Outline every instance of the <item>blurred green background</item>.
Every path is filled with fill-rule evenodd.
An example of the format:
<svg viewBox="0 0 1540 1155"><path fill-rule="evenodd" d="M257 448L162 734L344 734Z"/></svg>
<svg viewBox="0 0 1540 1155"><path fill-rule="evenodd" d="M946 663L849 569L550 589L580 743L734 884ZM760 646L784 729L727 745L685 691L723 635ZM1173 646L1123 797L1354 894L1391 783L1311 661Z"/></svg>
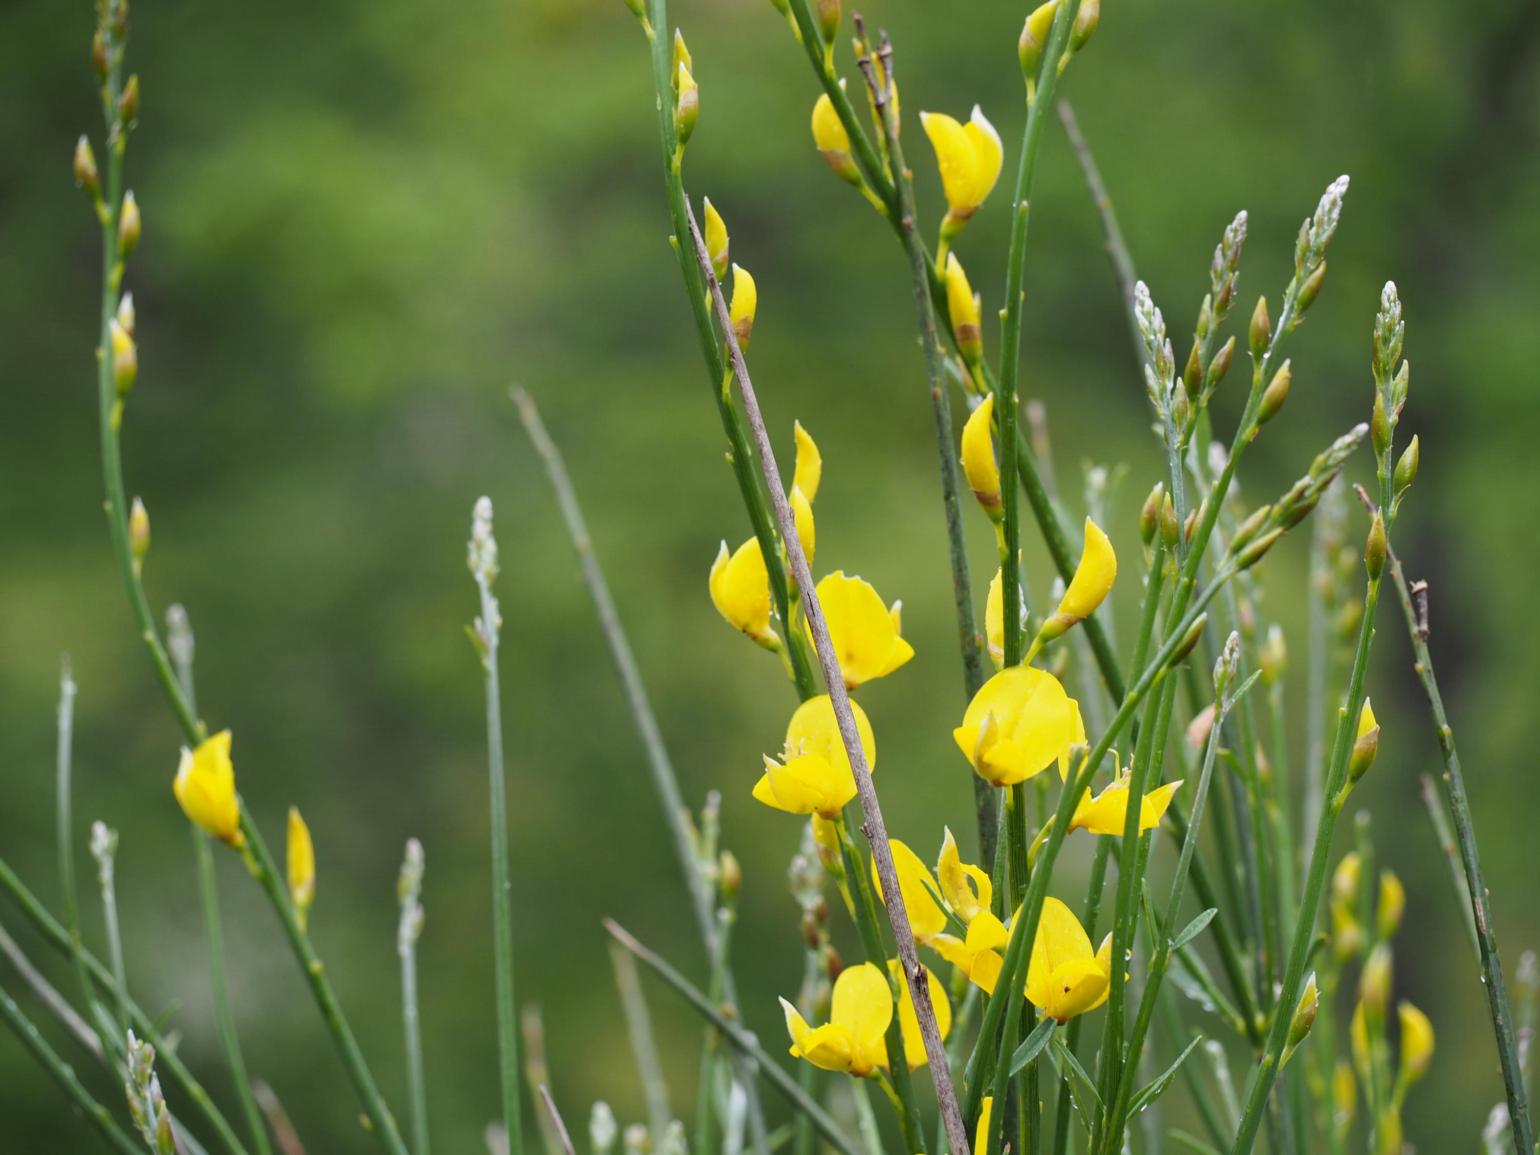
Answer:
<svg viewBox="0 0 1540 1155"><path fill-rule="evenodd" d="M427 845L422 981L435 1138L443 1151L473 1151L496 1106L480 673L462 630L475 608L463 551L473 498L489 492L499 514L520 998L544 1006L555 1091L576 1126L602 1095L626 1122L642 1115L598 919L610 913L698 976L700 955L638 747L547 488L505 398L512 382L531 389L565 451L690 798L723 790L725 835L746 869L738 963L750 1024L779 1039L774 995L794 993L802 958L783 872L798 826L747 798L759 752L776 747L792 700L778 668L719 621L704 590L717 539L747 536L669 248L644 40L617 0L208 4L137 0L130 56L145 93L127 169L144 211L145 239L126 280L138 301L141 371L124 432L129 486L152 510L151 597L186 602L198 633L200 702L211 724L233 726L242 791L274 841L291 802L310 819L322 872L313 932L385 1091L403 1102L393 886L405 838ZM1293 342L1294 396L1247 461L1246 492L1259 501L1301 473L1309 454L1369 411L1369 325L1384 278L1400 283L1415 374L1405 430L1423 433L1423 470L1397 536L1410 571L1433 580L1436 654L1463 746L1507 964L1540 941L1532 839L1540 814L1532 779L1540 641L1533 610L1540 429L1540 8L1530 0L1273 5L1108 3L1100 31L1065 83L1100 161L1135 258L1177 333L1190 330L1215 240L1239 207L1251 217L1238 314L1284 286L1297 224L1338 172L1354 178L1323 296ZM53 706L61 652L79 679L77 818L116 825L130 975L145 1006L168 1009L190 1060L227 1099L210 1020L188 835L169 791L178 739L133 636L101 521L93 370L98 262L95 222L69 179L74 137L100 126L88 61L90 4L13 0L0 13L0 702L0 850L54 906ZM806 126L816 84L767 0L696 0L675 6L694 53L703 109L686 176L727 215L735 257L759 278L755 376L783 449L799 416L824 449L818 568L858 571L903 603L917 661L862 696L879 735L889 826L930 855L943 818L966 830L970 779L948 736L962 706L930 424L904 260L879 220L813 153ZM1027 272L1025 390L1048 404L1061 486L1077 508L1084 461L1130 464L1113 532L1131 562L1137 503L1162 466L1096 218L1057 124L1046 138ZM1437 758L1390 606L1370 679L1386 739L1359 797L1413 897L1399 942L1397 993L1428 1007L1441 1034L1432 1076L1408 1105L1408 1135L1425 1151L1468 1150L1499 1091L1481 990L1416 784ZM233 855L220 861L234 996L250 1066L278 1089L313 1153L367 1150L346 1085L273 920ZM985 106L1015 157L1023 113L1014 47L1022 5L875 0L864 14L893 34L923 212L934 223L940 194L914 113ZM0 1038L0 1148L21 1152L87 1149L94 1142L8 1035ZM999 306L1008 192L1000 188L957 245L990 311ZM698 1024L661 990L653 1002L679 1112L692 1103ZM1302 624L1303 538L1269 558L1267 616ZM81 864L89 940L102 942L88 861ZM987 530L972 518L977 578L992 570ZM1224 434L1242 393L1238 370L1217 402ZM1290 705L1302 698L1303 634L1296 631ZM39 948L4 902L0 921Z"/></svg>

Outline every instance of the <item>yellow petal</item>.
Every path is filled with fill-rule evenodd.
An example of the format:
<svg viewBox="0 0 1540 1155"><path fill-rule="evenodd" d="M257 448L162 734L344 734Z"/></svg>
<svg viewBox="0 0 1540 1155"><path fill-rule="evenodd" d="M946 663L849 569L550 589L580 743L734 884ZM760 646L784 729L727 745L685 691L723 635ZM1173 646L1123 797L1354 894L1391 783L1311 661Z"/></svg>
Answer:
<svg viewBox="0 0 1540 1155"><path fill-rule="evenodd" d="M1054 976L1061 968L1073 963L1095 963L1095 953L1088 937L1075 914L1061 901L1050 896L1044 900L1029 960L1026 990L1027 999L1040 1009L1046 1009L1054 996Z"/></svg>
<svg viewBox="0 0 1540 1155"><path fill-rule="evenodd" d="M717 610L731 625L761 643L778 641L770 625L770 594L768 573L757 538L751 538L730 554L726 542L722 543L711 569L708 584L710 595Z"/></svg>
<svg viewBox="0 0 1540 1155"><path fill-rule="evenodd" d="M1060 602L1055 617L1063 619L1065 628L1091 615L1106 597L1114 582L1117 570L1116 556L1107 535L1088 517L1084 526L1085 540L1081 558L1073 577Z"/></svg>
<svg viewBox="0 0 1540 1155"><path fill-rule="evenodd" d="M985 626L988 652L997 669L1002 665L1004 660L1003 587L1002 571L998 568L989 585L985 610Z"/></svg>
<svg viewBox="0 0 1540 1155"><path fill-rule="evenodd" d="M949 828L945 828L943 845L937 867L941 892L949 907L965 925L970 924L980 913L988 911L992 902L992 884L988 873L977 866L962 862L955 840Z"/></svg>
<svg viewBox="0 0 1540 1155"><path fill-rule="evenodd" d="M947 923L946 915L934 898L937 887L924 863L906 843L892 838L889 842L900 892L912 931L917 941L922 943L945 930ZM872 875L879 898L885 905L887 901L873 856Z"/></svg>
<svg viewBox="0 0 1540 1155"><path fill-rule="evenodd" d="M1075 707L1058 680L1046 671L1020 665L997 673L981 688L967 708L961 725L954 730L954 739L984 780L998 786L1024 781L1055 763L1074 741ZM986 719L992 719L997 732L991 737L986 731Z"/></svg>
<svg viewBox="0 0 1540 1155"><path fill-rule="evenodd" d="M822 93L815 103L811 120L811 130L816 146L821 152L850 154L850 139L828 95Z"/></svg>
<svg viewBox="0 0 1540 1155"><path fill-rule="evenodd" d="M842 765L848 770L850 765L838 727L831 699L825 694L810 699L799 706L788 724L785 739L786 748L791 751L818 754L835 766ZM850 706L868 768L875 771L875 740L867 715L858 703L851 701Z"/></svg>
<svg viewBox="0 0 1540 1155"><path fill-rule="evenodd" d="M704 238L714 271L720 281L727 271L730 242L728 231L723 218L708 198L704 198Z"/></svg>
<svg viewBox="0 0 1540 1155"><path fill-rule="evenodd" d="M986 1152L994 1097L985 1095L982 1099L974 1139L974 1152Z"/></svg>
<svg viewBox="0 0 1540 1155"><path fill-rule="evenodd" d="M899 1018L907 1065L913 1070L925 1065L928 1059L911 991L901 971L898 960L889 960L890 972L900 986ZM950 1003L943 985L927 967L925 976L941 1039L945 1041L950 1031L952 1020Z"/></svg>
<svg viewBox="0 0 1540 1155"><path fill-rule="evenodd" d="M1410 1002L1402 1001L1397 1008L1401 1031L1399 1080L1408 1085L1422 1078L1430 1064L1434 1049L1435 1039L1433 1026L1427 1016Z"/></svg>
<svg viewBox="0 0 1540 1155"><path fill-rule="evenodd" d="M963 268L955 253L951 252L947 257L945 272L949 321L960 352L970 362L976 360L982 352L981 307L980 298L973 291Z"/></svg>
<svg viewBox="0 0 1540 1155"><path fill-rule="evenodd" d="M810 753L788 758L784 764L767 757L764 761L764 772L753 789L753 797L767 806L790 813L834 818L856 795L856 786L848 760L841 764L831 764L822 754Z"/></svg>
<svg viewBox="0 0 1540 1155"><path fill-rule="evenodd" d="M976 105L968 125L964 125L944 114L921 112L921 121L934 149L950 216L956 221L965 220L974 213L993 187L999 175L1003 158L1003 150L997 133Z"/></svg>
<svg viewBox="0 0 1540 1155"><path fill-rule="evenodd" d="M1048 979L1046 1000L1040 1007L1044 1013L1062 1023L1099 1006L1105 999L1109 987L1108 972L1098 965L1094 957L1067 963L1056 969Z"/></svg>
<svg viewBox="0 0 1540 1155"><path fill-rule="evenodd" d="M1140 820L1140 832L1151 830L1159 826L1176 792L1183 785L1183 780L1174 780L1146 794L1141 801Z"/></svg>
<svg viewBox="0 0 1540 1155"><path fill-rule="evenodd" d="M884 1037L893 1015L892 990L887 976L872 963L864 963L844 969L834 983L831 1010L831 1023L849 1034L851 1050L851 1073L864 1076L887 1062Z"/></svg>
<svg viewBox="0 0 1540 1155"><path fill-rule="evenodd" d="M733 288L729 312L730 322L741 347L748 348L757 310L757 287L753 277L739 265L732 264Z"/></svg>
<svg viewBox="0 0 1540 1155"><path fill-rule="evenodd" d="M803 1059L822 1069L839 1072L849 1071L851 1067L851 1041L847 1031L833 1024L827 1024L811 1029L793 1005L782 997L781 1002L791 1043L790 1055Z"/></svg>
<svg viewBox="0 0 1540 1155"><path fill-rule="evenodd" d="M298 809L292 806L288 814L287 837L287 877L291 898L300 917L301 926L305 924L305 917L314 900L316 887L314 847L309 829Z"/></svg>
<svg viewBox="0 0 1540 1155"><path fill-rule="evenodd" d="M821 454L814 440L800 422L794 422L794 431L796 450L793 483L794 488L800 489L810 504L815 500L821 482L822 466Z"/></svg>
<svg viewBox="0 0 1540 1155"><path fill-rule="evenodd" d="M895 617L871 585L860 578L847 576L840 570L819 581L816 591L847 687L853 690L868 681L884 676L900 667L913 656L913 649L898 633Z"/></svg>
<svg viewBox="0 0 1540 1155"><path fill-rule="evenodd" d="M234 847L244 845L244 838L240 830L240 810L230 752L232 737L230 730L224 730L205 740L194 750L183 749L177 774L173 783L173 793L187 817L212 835Z"/></svg>
<svg viewBox="0 0 1540 1155"><path fill-rule="evenodd" d="M1003 163L1003 146L997 131L984 115L980 107L975 104L968 122L962 129L971 144L974 156L972 170L972 198L975 206L982 204L997 182Z"/></svg>
<svg viewBox="0 0 1540 1155"><path fill-rule="evenodd" d="M961 438L961 461L966 478L976 498L987 511L995 510L1001 503L1000 477L991 427L995 399L991 394L976 407L965 423Z"/></svg>
<svg viewBox="0 0 1540 1155"><path fill-rule="evenodd" d="M802 490L794 484L789 499L797 534L809 567L813 565L816 543L816 531L813 511L810 501Z"/></svg>
<svg viewBox="0 0 1540 1155"><path fill-rule="evenodd" d="M1374 713L1370 699L1366 697L1361 710L1355 737L1362 738L1378 726L1377 720Z"/></svg>

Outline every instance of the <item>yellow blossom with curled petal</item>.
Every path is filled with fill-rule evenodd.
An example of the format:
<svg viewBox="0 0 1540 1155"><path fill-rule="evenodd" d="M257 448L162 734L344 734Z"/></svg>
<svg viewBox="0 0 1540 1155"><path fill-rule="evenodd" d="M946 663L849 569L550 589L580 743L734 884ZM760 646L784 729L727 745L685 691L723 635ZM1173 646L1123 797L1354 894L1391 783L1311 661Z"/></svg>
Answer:
<svg viewBox="0 0 1540 1155"><path fill-rule="evenodd" d="M948 210L942 233L956 232L978 209L993 188L1000 174L1003 161L1003 147L997 132L976 104L967 125L946 114L921 112L920 119L935 151Z"/></svg>
<svg viewBox="0 0 1540 1155"><path fill-rule="evenodd" d="M816 1028L810 1027L792 1004L781 998L793 1057L802 1058L821 1069L865 1077L886 1066L885 1034L893 1016L893 1000L889 980L878 967L870 963L863 963L843 970L833 985L830 1021Z"/></svg>
<svg viewBox="0 0 1540 1155"><path fill-rule="evenodd" d="M1099 950L1093 950L1089 937L1073 912L1058 899L1047 897L1042 908L1028 966L1026 997L1035 1006L1060 1023L1099 1007L1107 999L1111 966L1111 935L1107 937Z"/></svg>
<svg viewBox="0 0 1540 1155"><path fill-rule="evenodd" d="M787 729L782 760L764 758L765 771L753 789L753 798L773 808L791 813L817 815L833 820L856 795L854 774L840 734L830 697L822 694L801 704L793 715ZM856 702L850 703L868 769L875 770L875 740L867 715Z"/></svg>
<svg viewBox="0 0 1540 1155"><path fill-rule="evenodd" d="M825 93L818 97L812 112L811 129L815 145L825 161L840 177L849 183L859 185L862 179L851 154L851 144L849 136L835 109L829 96ZM843 78L840 83L843 89L845 83Z"/></svg>
<svg viewBox="0 0 1540 1155"><path fill-rule="evenodd" d="M948 253L945 265L945 281L947 293L948 317L959 352L970 365L976 363L982 354L981 299L972 289L965 272L955 253Z"/></svg>
<svg viewBox="0 0 1540 1155"><path fill-rule="evenodd" d="M1012 785L1032 777L1063 758L1077 739L1078 708L1054 675L1034 667L1016 666L997 673L983 685L968 706L961 725L953 730L954 740L982 778L996 786ZM1082 728L1078 741L1084 741Z"/></svg>
<svg viewBox="0 0 1540 1155"><path fill-rule="evenodd" d="M907 844L897 839L890 839L889 843L900 892L915 941L924 944L947 928L947 917L934 896L940 891L927 866ZM887 900L873 855L871 865L872 878L879 898L886 906Z"/></svg>
<svg viewBox="0 0 1540 1155"><path fill-rule="evenodd" d="M809 567L813 564L816 542L816 532L814 516L810 500L799 487L794 484L789 497L795 529Z"/></svg>
<svg viewBox="0 0 1540 1155"><path fill-rule="evenodd" d="M1083 829L1093 834L1121 836L1124 832L1129 800L1131 781L1129 775L1123 775L1097 795L1083 797L1070 822L1069 831ZM1138 829L1140 833L1153 829L1159 825L1175 794L1182 784L1182 780L1175 780L1146 794L1141 798Z"/></svg>
<svg viewBox="0 0 1540 1155"><path fill-rule="evenodd" d="M1114 550L1106 534L1088 517L1084 524L1085 539L1081 558L1070 583L1053 615L1044 622L1039 634L1039 641L1047 641L1059 636L1094 612L1106 597L1116 578L1117 562Z"/></svg>
<svg viewBox="0 0 1540 1155"><path fill-rule="evenodd" d="M824 614L832 646L838 658L847 688L853 690L866 682L890 674L914 657L914 649L901 635L900 603L887 608L871 584L857 577L848 577L840 570L822 578L815 589Z"/></svg>
<svg viewBox="0 0 1540 1155"><path fill-rule="evenodd" d="M1001 482L991 426L995 398L990 394L976 407L966 421L961 437L961 461L966 478L975 497L992 520L998 520L1001 515Z"/></svg>
<svg viewBox="0 0 1540 1155"><path fill-rule="evenodd" d="M795 464L793 480L793 487L801 490L809 503L814 501L820 486L822 473L822 458L817 444L798 420L794 423L795 453Z"/></svg>
<svg viewBox="0 0 1540 1155"><path fill-rule="evenodd" d="M962 862L954 836L949 828L944 828L944 839L937 865L937 871L941 893L947 905L965 925L970 925L977 916L990 910L993 896L992 883L988 873L978 866Z"/></svg>
<svg viewBox="0 0 1540 1155"><path fill-rule="evenodd" d="M1008 944L1008 933L1005 926L999 918L987 909L979 912L969 923L963 940L949 934L937 935L927 944L962 973L969 981L983 990L986 995L993 995L1003 964L1002 952Z"/></svg>
<svg viewBox="0 0 1540 1155"><path fill-rule="evenodd" d="M778 649L781 641L769 624L771 604L768 573L758 539L750 538L735 551L730 552L724 540L710 571L708 586L713 604L727 622L766 648Z"/></svg>
<svg viewBox="0 0 1540 1155"><path fill-rule="evenodd" d="M287 877L290 894L301 928L306 925L309 909L313 904L316 892L316 873L314 847L309 829L298 809L290 806L287 829Z"/></svg>
<svg viewBox="0 0 1540 1155"><path fill-rule="evenodd" d="M729 319L741 349L746 351L749 346L757 311L757 287L753 277L739 265L732 264L733 288L729 312Z"/></svg>
<svg viewBox="0 0 1540 1155"><path fill-rule="evenodd" d="M232 733L227 729L204 740L194 750L182 749L179 767L173 783L173 792L181 808L189 819L212 835L236 848L244 846L244 837L240 829L240 803L236 791L231 751Z"/></svg>
<svg viewBox="0 0 1540 1155"><path fill-rule="evenodd" d="M1397 1078L1398 1086L1407 1087L1419 1080L1426 1074L1434 1051L1435 1039L1434 1030L1430 1020L1422 1011L1408 1001L1398 1003L1398 1014L1401 1032L1399 1069Z"/></svg>
<svg viewBox="0 0 1540 1155"><path fill-rule="evenodd" d="M899 986L901 993L898 1010L902 1038L908 1067L914 1070L926 1065L928 1058L911 990L903 974L899 960L891 959L888 963L890 973ZM951 1005L943 985L928 968L923 968L940 1038L944 1041L949 1035L952 1023Z"/></svg>

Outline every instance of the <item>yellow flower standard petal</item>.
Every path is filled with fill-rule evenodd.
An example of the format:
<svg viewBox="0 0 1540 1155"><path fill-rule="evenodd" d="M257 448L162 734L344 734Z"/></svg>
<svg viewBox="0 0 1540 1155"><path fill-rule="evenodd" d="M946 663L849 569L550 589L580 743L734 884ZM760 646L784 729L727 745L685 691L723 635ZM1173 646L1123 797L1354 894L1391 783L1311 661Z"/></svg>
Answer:
<svg viewBox="0 0 1540 1155"><path fill-rule="evenodd" d="M224 730L200 743L194 751L183 748L173 788L176 799L187 817L210 834L238 849L245 843L240 828L240 809L230 751L232 739L231 731Z"/></svg>
<svg viewBox="0 0 1540 1155"><path fill-rule="evenodd" d="M853 690L866 682L889 674L910 660L914 654L912 646L901 637L899 626L899 605L886 607L873 587L864 580L836 571L820 581L815 590L824 614L832 645L838 657L847 688Z"/></svg>
<svg viewBox="0 0 1540 1155"><path fill-rule="evenodd" d="M287 877L291 899L295 907L301 927L305 926L310 908L313 904L316 892L316 876L314 846L309 829L298 809L291 806L288 815L287 838Z"/></svg>
<svg viewBox="0 0 1540 1155"><path fill-rule="evenodd" d="M993 895L991 879L986 871L975 865L962 862L955 840L949 828L944 828L944 839L937 866L941 894L949 907L965 925L970 925L981 913L989 912Z"/></svg>
<svg viewBox="0 0 1540 1155"><path fill-rule="evenodd" d="M986 995L993 995L1003 964L1002 952L1008 943L1008 933L1003 923L988 910L983 910L969 924L965 938L960 940L953 935L945 934L935 936L928 945L949 962L955 966L975 985L979 986Z"/></svg>
<svg viewBox="0 0 1540 1155"><path fill-rule="evenodd" d="M978 361L982 353L981 298L972 290L964 269L954 253L949 253L946 260L945 271L949 320L959 352L970 365Z"/></svg>
<svg viewBox="0 0 1540 1155"><path fill-rule="evenodd" d="M830 697L823 694L800 705L788 725L782 760L764 758L765 772L753 788L753 797L766 805L790 813L816 815L832 820L857 795L852 767L842 744ZM868 767L875 770L875 742L868 718L858 703L850 703Z"/></svg>
<svg viewBox="0 0 1540 1155"><path fill-rule="evenodd" d="M725 540L711 568L708 585L713 604L727 622L766 648L777 648L780 640L770 626L770 608L771 604L768 573L757 538L751 538L730 554Z"/></svg>
<svg viewBox="0 0 1540 1155"><path fill-rule="evenodd" d="M886 1065L885 1034L894 1012L890 982L878 967L869 962L843 970L834 984L830 1022L812 1029L788 1001L781 999L789 1035L792 1039L791 1054L825 1070L844 1072L863 1077Z"/></svg>
<svg viewBox="0 0 1540 1155"><path fill-rule="evenodd" d="M1044 641L1057 637L1094 612L1105 598L1113 585L1117 570L1116 556L1107 535L1088 517L1084 525L1085 540L1081 559L1056 611L1044 624L1040 635Z"/></svg>
<svg viewBox="0 0 1540 1155"><path fill-rule="evenodd" d="M961 437L961 461L965 475L976 499L992 519L999 519L1001 505L1000 476L991 426L995 398L990 394L977 406L966 421Z"/></svg>
<svg viewBox="0 0 1540 1155"><path fill-rule="evenodd" d="M921 112L922 125L934 148L949 210L947 215L955 230L976 212L994 186L999 176L1003 160L1003 148L998 134L977 105L966 125L945 114Z"/></svg>
<svg viewBox="0 0 1540 1155"><path fill-rule="evenodd" d="M793 486L800 489L810 504L815 500L821 483L822 461L821 454L814 440L799 421L794 423L794 431L796 451Z"/></svg>
<svg viewBox="0 0 1540 1155"><path fill-rule="evenodd" d="M888 964L890 972L901 991L898 1012L907 1065L912 1070L926 1065L928 1058L911 991L902 973L899 960L893 959ZM951 1006L944 987L934 974L926 967L925 972L927 985L940 1036L943 1041L948 1037L952 1023Z"/></svg>
<svg viewBox="0 0 1540 1155"><path fill-rule="evenodd" d="M744 351L748 349L757 311L757 287L753 277L739 265L732 264L733 288L729 312L729 319L740 346Z"/></svg>
<svg viewBox="0 0 1540 1155"><path fill-rule="evenodd" d="M910 925L916 941L923 944L947 928L947 917L934 897L939 889L925 864L907 844L897 839L890 839L889 843L894 862L899 888ZM871 866L873 881L880 899L886 906L887 900L873 855Z"/></svg>
<svg viewBox="0 0 1540 1155"><path fill-rule="evenodd" d="M1100 951L1093 951L1089 938L1073 912L1059 900L1049 897L1044 901L1028 967L1026 997L1035 1006L1060 1023L1100 1006L1107 996L1110 972L1110 935Z"/></svg>
<svg viewBox="0 0 1540 1155"><path fill-rule="evenodd" d="M1084 829L1093 834L1121 836L1124 832L1130 791L1130 778L1125 774L1095 797L1084 797L1077 807L1069 827L1070 831ZM1139 833L1153 829L1159 825L1182 781L1178 780L1166 784L1147 794L1140 800Z"/></svg>
<svg viewBox="0 0 1540 1155"><path fill-rule="evenodd" d="M1058 761L1076 740L1077 708L1055 676L1033 667L1019 666L998 672L981 688L967 708L962 724L953 731L955 741L981 777L997 787L1027 780Z"/></svg>

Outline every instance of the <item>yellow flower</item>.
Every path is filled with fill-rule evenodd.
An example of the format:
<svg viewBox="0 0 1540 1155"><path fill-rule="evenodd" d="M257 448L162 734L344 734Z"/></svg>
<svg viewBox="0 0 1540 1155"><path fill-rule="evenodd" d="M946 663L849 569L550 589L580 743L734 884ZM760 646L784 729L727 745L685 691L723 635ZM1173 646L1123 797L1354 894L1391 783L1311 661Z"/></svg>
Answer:
<svg viewBox="0 0 1540 1155"><path fill-rule="evenodd" d="M985 630L989 655L997 669L1003 665L1004 655L1003 574L998 568L990 583L986 600L985 615ZM1018 601L1018 618L1020 615L1020 605Z"/></svg>
<svg viewBox="0 0 1540 1155"><path fill-rule="evenodd" d="M1116 556L1107 535L1088 517L1084 525L1085 538L1082 556L1070 583L1055 612L1044 624L1040 632L1040 640L1046 641L1061 635L1076 624L1092 614L1105 598L1113 585L1117 570Z"/></svg>
<svg viewBox="0 0 1540 1155"><path fill-rule="evenodd" d="M1403 1001L1397 1006L1401 1032L1398 1084L1408 1086L1422 1078L1429 1067L1434 1050L1435 1039L1433 1026L1427 1016L1410 1002Z"/></svg>
<svg viewBox="0 0 1540 1155"><path fill-rule="evenodd" d="M995 399L991 393L978 405L966 421L961 437L961 460L965 476L976 498L993 521L1001 516L1001 482L991 427Z"/></svg>
<svg viewBox="0 0 1540 1155"><path fill-rule="evenodd" d="M955 840L949 828L944 828L944 839L937 866L941 893L947 905L965 925L970 925L977 916L990 910L993 895L991 879L986 871L975 865L962 862Z"/></svg>
<svg viewBox="0 0 1540 1155"><path fill-rule="evenodd" d="M986 909L979 912L968 924L965 938L959 939L949 934L937 935L927 944L966 976L970 982L980 987L986 995L993 995L1003 964L1002 952L1008 943L1008 931L999 918Z"/></svg>
<svg viewBox="0 0 1540 1155"><path fill-rule="evenodd" d="M1044 902L1028 966L1026 997L1035 1006L1060 1023L1099 1007L1107 999L1111 962L1111 935L1104 941L1099 951L1094 951L1088 936L1073 912L1061 901L1048 896Z"/></svg>
<svg viewBox="0 0 1540 1155"><path fill-rule="evenodd" d="M912 1070L926 1065L928 1059L910 987L902 972L899 960L893 959L888 962L890 973L898 984L901 992L898 1013L907 1066ZM943 985L928 968L924 968L927 985L940 1036L943 1042L949 1034L952 1022L951 1006Z"/></svg>
<svg viewBox="0 0 1540 1155"><path fill-rule="evenodd" d="M1095 797L1083 797L1070 823L1069 830L1084 829L1093 834L1121 836L1124 832L1130 792L1130 777L1124 774ZM1182 784L1181 779L1164 785L1143 796L1140 804L1139 833L1153 829L1159 825L1174 795Z"/></svg>
<svg viewBox="0 0 1540 1155"><path fill-rule="evenodd" d="M861 177L851 155L851 143L847 132L827 94L821 94L815 103L811 119L811 129L815 144L826 163L842 178L851 184L861 184ZM842 89L845 83L841 80Z"/></svg>
<svg viewBox="0 0 1540 1155"><path fill-rule="evenodd" d="M873 587L864 580L837 571L822 579L815 589L824 614L832 645L837 655L847 688L853 690L868 681L885 676L908 662L915 655L912 646L901 637L900 602L886 607Z"/></svg>
<svg viewBox="0 0 1540 1155"><path fill-rule="evenodd" d="M945 265L945 278L949 321L960 353L970 365L978 361L982 353L981 298L972 290L964 269L954 253L948 253Z"/></svg>
<svg viewBox="0 0 1540 1155"><path fill-rule="evenodd" d="M1404 912L1406 900L1405 888L1394 872L1388 869L1381 872L1377 909L1376 928L1379 939L1388 939L1394 936L1400 926Z"/></svg>
<svg viewBox="0 0 1540 1155"><path fill-rule="evenodd" d="M1370 699L1365 697L1358 721L1355 738L1350 757L1348 775L1349 785L1358 782L1373 764L1378 750L1380 738L1380 728L1374 713Z"/></svg>
<svg viewBox="0 0 1540 1155"><path fill-rule="evenodd" d="M1064 757L1077 740L1078 708L1055 676L1033 667L1019 666L998 672L979 690L967 708L962 724L953 731L954 739L980 776L995 786L1012 785L1032 777Z"/></svg>
<svg viewBox="0 0 1540 1155"><path fill-rule="evenodd" d="M747 351L757 311L757 288L753 277L739 265L732 264L733 288L729 312L729 319L741 349Z"/></svg>
<svg viewBox="0 0 1540 1155"><path fill-rule="evenodd" d="M822 467L821 453L813 439L798 420L794 425L795 449L795 464L793 480L793 487L801 490L809 504L815 500L821 483Z"/></svg>
<svg viewBox="0 0 1540 1155"><path fill-rule="evenodd" d="M313 843L309 829L298 809L291 806L288 815L287 844L287 876L290 893L301 927L305 926L309 910L314 901L316 890L315 860Z"/></svg>
<svg viewBox="0 0 1540 1155"><path fill-rule="evenodd" d="M813 512L810 500L799 487L794 484L788 498L792 511L795 529L808 565L812 566L815 554L816 538L816 530Z"/></svg>
<svg viewBox="0 0 1540 1155"><path fill-rule="evenodd" d="M764 758L765 772L753 788L753 797L772 808L791 813L819 815L833 820L857 794L853 771L841 738L830 697L822 694L799 705L787 728L782 760ZM850 703L868 768L875 770L875 742L869 721L858 703Z"/></svg>
<svg viewBox="0 0 1540 1155"><path fill-rule="evenodd" d="M183 749L173 788L176 799L188 818L209 833L237 849L245 844L240 829L240 806L230 753L232 737L230 730L224 730L205 740L194 750Z"/></svg>
<svg viewBox="0 0 1540 1155"><path fill-rule="evenodd" d="M992 1113L993 1096L983 1096L975 1132L973 1151L978 1152L984 1152L987 1148L987 1141Z"/></svg>
<svg viewBox="0 0 1540 1155"><path fill-rule="evenodd" d="M725 276L728 268L730 240L725 221L707 196L703 201L705 222L704 231L704 238L714 272L719 280Z"/></svg>
<svg viewBox="0 0 1540 1155"><path fill-rule="evenodd" d="M790 1055L806 1060L821 1069L865 1077L886 1066L885 1034L894 1013L890 983L878 967L869 962L843 970L834 983L830 1022L812 1029L792 1004L783 998L781 1002L791 1043Z"/></svg>
<svg viewBox="0 0 1540 1155"><path fill-rule="evenodd" d="M921 112L920 119L935 151L946 198L949 208L943 227L944 236L949 230L954 234L973 215L986 198L998 179L1003 161L1003 148L998 134L976 105L966 126L946 114Z"/></svg>
<svg viewBox="0 0 1540 1155"><path fill-rule="evenodd" d="M906 843L891 838L889 842L900 892L910 925L916 941L923 944L947 928L947 917L935 897L939 889L925 864ZM871 866L873 881L879 897L886 906L887 900L873 855Z"/></svg>
<svg viewBox="0 0 1540 1155"><path fill-rule="evenodd" d="M751 538L730 554L726 541L722 542L717 556L711 568L708 584L711 600L726 621L768 649L779 649L780 640L770 625L770 597L768 573L757 537Z"/></svg>

